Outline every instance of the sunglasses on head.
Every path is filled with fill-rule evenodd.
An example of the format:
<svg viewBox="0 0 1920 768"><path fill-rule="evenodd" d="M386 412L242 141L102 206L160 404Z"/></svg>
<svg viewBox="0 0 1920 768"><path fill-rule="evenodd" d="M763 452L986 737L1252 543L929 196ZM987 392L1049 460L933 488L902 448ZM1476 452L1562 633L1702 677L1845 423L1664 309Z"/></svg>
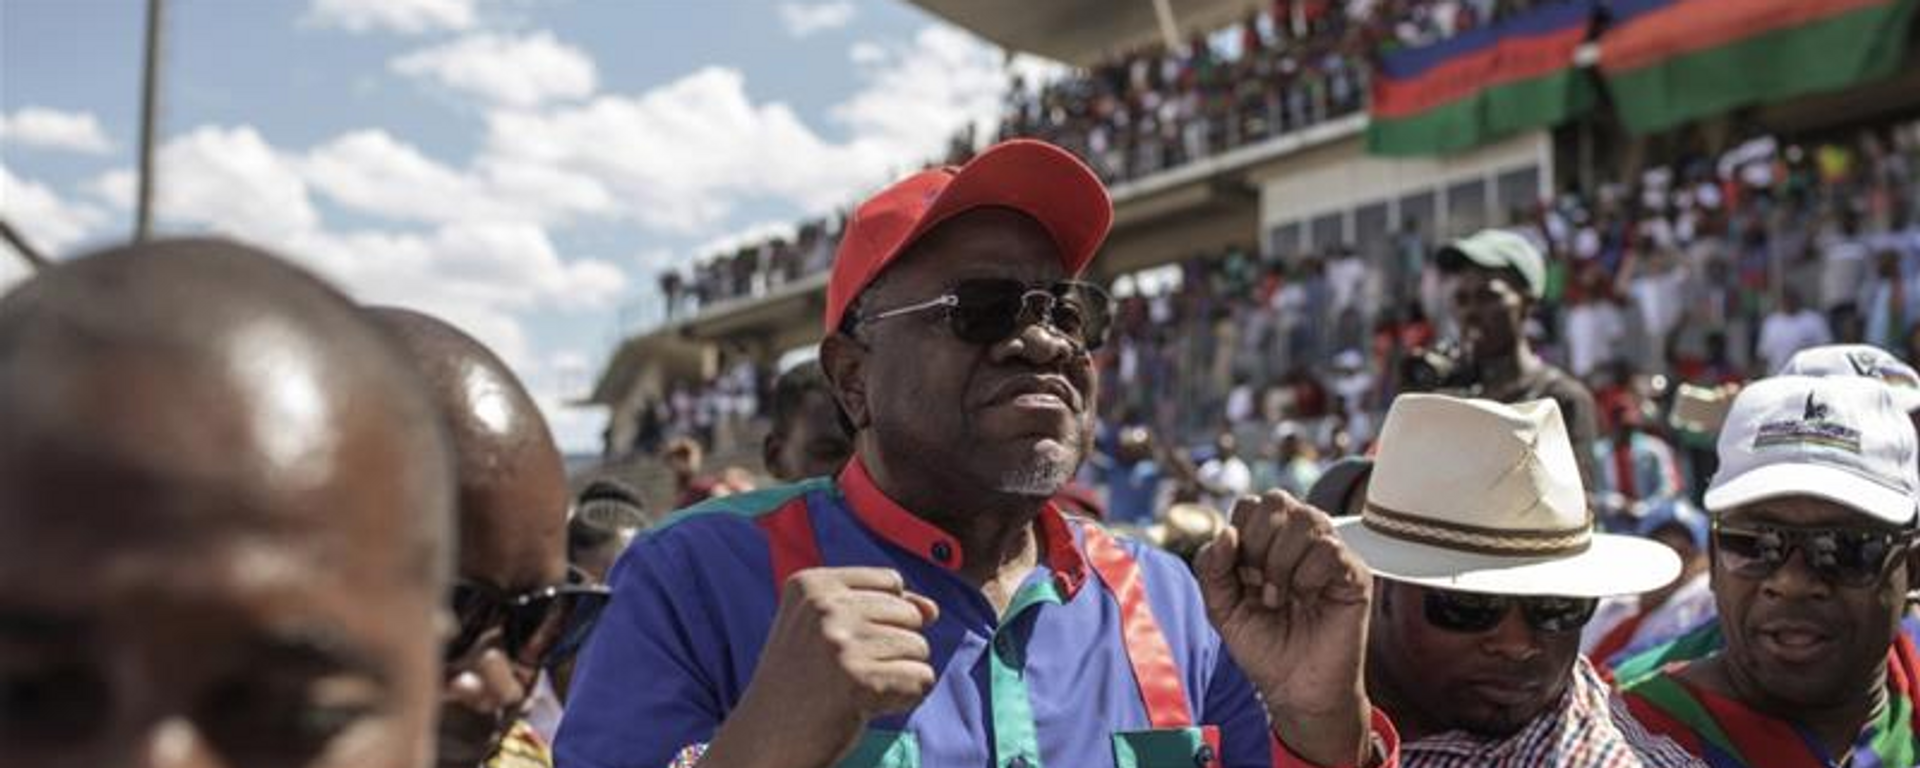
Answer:
<svg viewBox="0 0 1920 768"><path fill-rule="evenodd" d="M548 586L512 596L489 585L464 580L455 584L451 594L451 606L459 628L446 645L444 659L453 660L467 654L485 633L497 628L501 631L501 646L511 660L526 667L550 668L570 658L580 649L611 596L608 587L589 583L580 570L570 569L568 583Z"/></svg>
<svg viewBox="0 0 1920 768"><path fill-rule="evenodd" d="M1578 632L1592 617L1597 605L1595 599L1548 596L1533 596L1523 597L1462 592L1427 588L1424 597L1424 613L1426 621L1435 627L1452 632L1475 634L1489 631L1497 627L1514 607L1518 607L1526 624L1535 630L1545 633Z"/></svg>
<svg viewBox="0 0 1920 768"><path fill-rule="evenodd" d="M858 319L862 324L933 310L944 310L954 336L969 343L991 345L1014 336L1029 323L1040 322L1077 344L1083 352L1096 350L1104 343L1110 319L1110 298L1103 289L1089 283L1072 281L1032 284L1013 279L983 278L960 281L946 294L927 301L880 312Z"/></svg>
<svg viewBox="0 0 1920 768"><path fill-rule="evenodd" d="M1730 572L1743 578L1758 579L1769 577L1783 565L1795 550L1801 552L1805 563L1824 579L1843 586L1860 587L1873 585L1882 578L1894 557L1907 551L1915 540L1915 531L1881 531L1835 528L1799 528L1757 524L1746 526L1715 521L1713 528L1714 557Z"/></svg>

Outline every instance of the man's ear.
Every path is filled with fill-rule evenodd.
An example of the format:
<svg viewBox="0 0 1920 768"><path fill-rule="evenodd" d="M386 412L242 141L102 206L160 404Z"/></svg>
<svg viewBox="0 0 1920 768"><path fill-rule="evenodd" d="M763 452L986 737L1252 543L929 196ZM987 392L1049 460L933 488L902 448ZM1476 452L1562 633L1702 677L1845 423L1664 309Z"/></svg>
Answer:
<svg viewBox="0 0 1920 768"><path fill-rule="evenodd" d="M768 473L784 480L787 468L778 465L778 458L783 446L785 435L784 425L776 424L767 434L763 440L762 449L762 458L763 466Z"/></svg>
<svg viewBox="0 0 1920 768"><path fill-rule="evenodd" d="M821 342L819 355L823 373L829 381L833 397L856 433L867 428L871 420L865 388L864 366L869 352L868 348L856 340L841 333L827 335Z"/></svg>

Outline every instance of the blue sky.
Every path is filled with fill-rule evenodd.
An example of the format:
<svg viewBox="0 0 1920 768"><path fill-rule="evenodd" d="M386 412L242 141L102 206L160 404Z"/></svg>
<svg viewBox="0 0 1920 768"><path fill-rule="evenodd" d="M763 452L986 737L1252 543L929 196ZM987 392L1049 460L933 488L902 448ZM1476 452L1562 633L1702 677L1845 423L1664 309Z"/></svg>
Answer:
<svg viewBox="0 0 1920 768"><path fill-rule="evenodd" d="M1006 82L1003 52L898 0L171 0L166 28L159 217L162 232L220 231L267 245L323 273L366 302L410 305L449 318L490 344L522 374L568 450L596 450L603 414L561 405L585 391L626 320L654 313L654 273L708 255L721 245L844 203L937 152L959 125L992 118ZM0 211L44 250L67 256L126 238L130 225L144 3L140 0L6 0L0 7ZM23 276L20 262L0 256L0 289Z"/></svg>

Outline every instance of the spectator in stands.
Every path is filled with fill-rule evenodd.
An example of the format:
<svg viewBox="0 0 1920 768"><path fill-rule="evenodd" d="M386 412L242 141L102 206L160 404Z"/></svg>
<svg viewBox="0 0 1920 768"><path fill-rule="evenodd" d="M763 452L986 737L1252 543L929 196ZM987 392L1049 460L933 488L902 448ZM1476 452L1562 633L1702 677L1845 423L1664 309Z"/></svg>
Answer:
<svg viewBox="0 0 1920 768"><path fill-rule="evenodd" d="M1113 456L1097 453L1089 458L1099 482L1108 489L1107 509L1109 522L1139 526L1147 525L1155 520L1163 485L1170 469L1163 466L1150 430L1140 425L1131 425L1121 429Z"/></svg>
<svg viewBox="0 0 1920 768"><path fill-rule="evenodd" d="M1611 597L1603 600L1582 634L1581 651L1602 668L1617 658L1672 640L1714 619L1715 611L1708 575L1709 555L1709 523L1705 514L1684 497L1667 497L1647 505L1638 517L1621 520L1625 527L1615 530L1659 542L1673 550L1682 564L1680 576L1664 587L1638 595Z"/></svg>
<svg viewBox="0 0 1920 768"><path fill-rule="evenodd" d="M1545 261L1537 248L1521 234L1491 228L1451 243L1438 251L1437 264L1451 279L1452 314L1459 333L1469 384L1448 390L1509 404L1549 397L1558 404L1573 445L1584 488L1594 488L1597 478L1591 448L1597 438L1596 407L1591 393L1578 380L1536 356L1524 330L1536 301L1545 293Z"/></svg>
<svg viewBox="0 0 1920 768"><path fill-rule="evenodd" d="M606 602L606 588L582 583L566 562L566 536L569 501L562 460L537 404L503 362L478 341L443 321L413 311L376 307L368 313L387 330L414 363L434 401L452 446L460 536L457 580L450 596L456 624L445 648L445 686L436 759L441 768L534 768L552 765L547 745L524 718L524 708L540 672L571 656Z"/></svg>
<svg viewBox="0 0 1920 768"><path fill-rule="evenodd" d="M676 498L675 509L690 507L712 496L717 483L715 479L700 475L703 459L703 451L699 442L689 437L682 436L669 441L664 451L664 459L674 478Z"/></svg>
<svg viewBox="0 0 1920 768"><path fill-rule="evenodd" d="M1920 750L1920 734L1909 723L1920 685L1920 668L1911 626L1901 627L1915 580L1916 434L1887 387L1849 377L1775 376L1741 391L1719 439L1720 468L1705 498L1713 519L1711 580L1725 649L1689 663L1670 666L1626 689L1629 706L1648 728L1671 736L1711 765L1907 765Z"/></svg>
<svg viewBox="0 0 1920 768"><path fill-rule="evenodd" d="M1244 508L1239 532L1217 540L1207 610L1221 629L1202 624L1200 598L1186 569L1171 557L1063 516L1049 501L1072 477L1091 438L1094 377L1090 353L1105 340L1106 295L1075 283L1108 231L1112 206L1093 172L1058 147L1021 140L991 147L963 167L924 170L878 192L851 219L830 279L821 361L855 430L855 455L828 490L809 484L714 504L638 541L617 570L613 614L584 659L558 744L569 766L830 764L843 755L908 754L929 765L968 765L991 753L997 765L1120 763L1147 750L1175 750L1183 764L1265 765L1278 749L1319 764L1374 765L1391 753L1383 718L1371 720L1351 642L1363 634L1367 597L1358 562L1319 527L1312 511L1267 504ZM1116 587L1157 605L1155 611L1121 611ZM1260 594L1286 594L1297 614L1265 605Z"/></svg>
<svg viewBox="0 0 1920 768"><path fill-rule="evenodd" d="M1237 453L1237 437L1230 431L1222 431L1215 437L1213 454L1199 466L1194 478L1205 497L1205 501L1216 510L1224 512L1232 509L1235 501L1252 489L1251 469Z"/></svg>
<svg viewBox="0 0 1920 768"><path fill-rule="evenodd" d="M608 477L590 481L579 493L567 528L567 559L570 565L580 570L590 583L605 583L615 561L637 533L653 522L640 493L625 482Z"/></svg>
<svg viewBox="0 0 1920 768"><path fill-rule="evenodd" d="M453 496L447 448L431 405L402 356L346 297L267 253L222 240L157 240L57 263L0 299L0 576L7 587L0 599L0 762L22 766L238 765L319 768L418 768L431 753L444 597L453 561Z"/></svg>
<svg viewBox="0 0 1920 768"><path fill-rule="evenodd" d="M817 360L810 360L796 366L779 376L774 385L769 430L763 441L762 457L768 475L785 482L836 474L853 452L850 431Z"/></svg>
<svg viewBox="0 0 1920 768"><path fill-rule="evenodd" d="M1694 762L1670 742L1652 739L1612 706L1610 687L1578 651L1581 628L1592 616L1597 598L1652 590L1671 582L1680 566L1670 551L1653 542L1592 531L1571 445L1555 402L1543 399L1512 405L1435 395L1407 395L1395 400L1386 417L1362 515L1339 522L1338 533L1374 571L1377 597L1367 648L1369 689L1401 730L1403 767L1491 765L1537 768L1602 768L1615 765L1690 766Z"/></svg>
<svg viewBox="0 0 1920 768"><path fill-rule="evenodd" d="M1610 430L1607 438L1595 443L1593 447L1600 483L1595 487L1596 510L1603 518L1613 515L1640 516L1640 506L1683 495L1686 491L1672 447L1662 438L1644 429L1644 412L1637 395L1629 393L1611 404L1608 419Z"/></svg>
<svg viewBox="0 0 1920 768"><path fill-rule="evenodd" d="M1763 370L1760 375L1777 372L1793 354L1807 348L1833 343L1834 339L1826 317L1803 305L1799 290L1792 286L1782 288L1780 305L1765 318L1758 341L1758 351Z"/></svg>

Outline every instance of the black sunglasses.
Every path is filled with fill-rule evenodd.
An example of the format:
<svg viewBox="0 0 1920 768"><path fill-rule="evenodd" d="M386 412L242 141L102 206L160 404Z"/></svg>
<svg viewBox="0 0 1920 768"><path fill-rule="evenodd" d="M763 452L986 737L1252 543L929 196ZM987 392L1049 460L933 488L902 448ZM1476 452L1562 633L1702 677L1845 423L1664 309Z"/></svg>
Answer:
<svg viewBox="0 0 1920 768"><path fill-rule="evenodd" d="M459 629L446 645L444 658L451 660L464 656L485 633L495 628L501 629L502 646L509 658L523 666L549 668L568 660L581 648L611 596L608 587L589 583L580 571L570 568L568 583L541 588L511 596L489 585L464 580L455 584L451 594L451 604Z"/></svg>
<svg viewBox="0 0 1920 768"><path fill-rule="evenodd" d="M1714 558L1736 576L1752 579L1764 579L1779 569L1796 549L1802 553L1804 562L1824 579L1843 586L1860 587L1873 585L1883 577L1894 557L1908 550L1915 540L1915 531L1878 531L1836 528L1798 528L1768 525L1740 526L1716 522L1713 527Z"/></svg>
<svg viewBox="0 0 1920 768"><path fill-rule="evenodd" d="M1424 596L1424 615L1427 622L1435 627L1452 632L1474 634L1486 632L1497 627L1514 607L1518 607L1527 625L1542 633L1562 633L1579 631L1593 617L1598 601L1593 599L1550 596L1535 596L1523 597L1485 594L1426 588Z"/></svg>
<svg viewBox="0 0 1920 768"><path fill-rule="evenodd" d="M1111 317L1110 296L1098 286L1074 280L1031 285L1015 279L982 278L959 281L947 294L919 303L880 312L859 319L860 324L943 308L955 337L970 343L988 345L1006 340L1032 322L1043 322L1078 345L1083 352L1097 350L1104 344Z"/></svg>

